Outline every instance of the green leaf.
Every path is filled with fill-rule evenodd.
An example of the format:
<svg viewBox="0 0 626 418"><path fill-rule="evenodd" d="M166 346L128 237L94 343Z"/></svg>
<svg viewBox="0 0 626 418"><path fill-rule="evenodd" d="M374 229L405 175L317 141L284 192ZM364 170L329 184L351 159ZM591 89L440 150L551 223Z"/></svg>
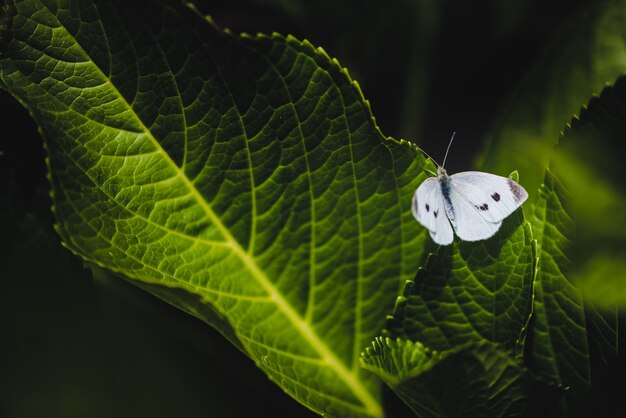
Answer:
<svg viewBox="0 0 626 418"><path fill-rule="evenodd" d="M606 380L607 369L614 366L618 349L618 311L626 305L626 214L622 209L626 204L626 169L622 161L625 149L626 125L626 77L622 76L611 86L607 86L598 97L594 97L565 130L553 159L554 169L572 191L572 211L576 221L576 237L572 251L573 264L569 278L582 292L585 303L585 320L587 325L592 386L596 388Z"/></svg>
<svg viewBox="0 0 626 418"><path fill-rule="evenodd" d="M414 281L408 281L386 326L387 339L378 338L364 355L364 366L382 378L415 413L425 417L472 416L518 416L543 398L545 394L531 393L526 372L519 359L513 359L514 352L521 356L526 330L531 313L532 285L536 268L536 249L529 225L520 209L504 220L500 229L492 239L476 242L455 241L452 246L440 247L436 254L431 254L424 268L420 268ZM468 382L465 384L450 384L450 382Z"/></svg>
<svg viewBox="0 0 626 418"><path fill-rule="evenodd" d="M528 351L528 364L531 369L538 371L551 380L561 384L586 387L589 383L588 351L584 320L583 303L580 291L566 278L571 262L569 254L573 237L573 222L568 205L570 200L569 193L551 170L547 168L543 186L539 190L537 200L533 206L534 214L532 219L533 231L537 240L539 261L535 283L534 320L530 330Z"/></svg>
<svg viewBox="0 0 626 418"><path fill-rule="evenodd" d="M503 173L515 166L524 176L524 185L531 195L530 202L540 185L555 142L563 128L588 100L626 71L626 0L612 0L600 2L588 2L581 7L577 17L563 27L558 29L558 35L546 50L542 61L536 64L533 70L506 108L488 143L488 147L482 158L480 166L484 171Z"/></svg>
<svg viewBox="0 0 626 418"><path fill-rule="evenodd" d="M585 297L605 307L614 307L617 302L626 306L626 272L624 262L626 258L626 213L622 210L626 203L626 169L621 161L626 149L623 139L626 135L626 76L622 76L611 86L604 89L599 97L594 97L565 130L551 164L572 191L572 204L576 217L576 230L577 238L573 249L575 264L572 270L573 280L585 293Z"/></svg>
<svg viewBox="0 0 626 418"><path fill-rule="evenodd" d="M284 390L313 410L332 416L382 416L378 380L359 366L359 353L380 330L402 283L412 276L420 262L426 235L411 216L411 195L423 178L424 159L412 145L382 136L356 83L324 51L288 36L235 37L218 29L192 9L175 2L10 1L6 28L2 32L0 82L32 113L45 138L57 226L66 246L83 258L136 281L160 297L202 317L231 338ZM190 307L192 302L207 305L206 311Z"/></svg>
<svg viewBox="0 0 626 418"><path fill-rule="evenodd" d="M429 370L435 365L442 361L450 352L441 353L429 349L420 343L398 338L394 339L387 337L376 337L372 343L361 355L361 363L364 368L373 372L378 375L390 386L394 388L400 385L406 380L416 377Z"/></svg>
<svg viewBox="0 0 626 418"><path fill-rule="evenodd" d="M470 242L455 241L451 246L441 247L436 254L430 256L424 268L419 270L415 279L407 283L402 296L398 299L393 316L389 318L387 329L390 336L394 338L399 337L424 344L428 348L441 351L454 349L472 342L489 341L501 344L510 350L519 350L523 342L523 334L530 315L532 287L535 265L535 250L529 223L524 220L522 210L520 209L503 221L502 226L493 238L484 241Z"/></svg>
<svg viewBox="0 0 626 418"><path fill-rule="evenodd" d="M529 411L535 412L539 406L528 403L532 393L537 391L540 385L546 394L544 400L554 398L558 393L557 389L546 385L532 377L518 359L512 358L509 353L492 343L484 342L471 346L462 347L443 353L430 351L420 343L401 339L380 338L376 339L362 356L363 367L382 377L419 417L503 417L528 416Z"/></svg>
<svg viewBox="0 0 626 418"><path fill-rule="evenodd" d="M563 414L576 410L583 394L594 384L594 379L604 379L603 373L617 355L617 309L609 300L597 305L595 290L587 291L584 277L592 266L602 272L620 262L618 258L599 269L596 258L619 253L625 241L619 239L619 226L624 218L620 210L605 212L607 203L623 199L614 187L622 180L623 168L605 166L604 162L620 158L613 148L622 146L626 119L623 111L626 100L626 80L622 78L612 87L605 89L600 97L591 100L587 109L583 109L580 119L576 118L563 134L534 206L533 231L538 240L539 260L534 309L536 314L530 336L527 355L529 367L554 381L573 388L561 410ZM617 283L624 280L623 271L620 277L606 278ZM598 173L589 179L589 173Z"/></svg>

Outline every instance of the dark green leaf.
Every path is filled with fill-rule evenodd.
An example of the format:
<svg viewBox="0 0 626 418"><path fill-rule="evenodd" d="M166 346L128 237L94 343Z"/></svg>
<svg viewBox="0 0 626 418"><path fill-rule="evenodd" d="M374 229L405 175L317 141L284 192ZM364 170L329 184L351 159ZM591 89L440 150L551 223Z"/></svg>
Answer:
<svg viewBox="0 0 626 418"><path fill-rule="evenodd" d="M533 231L538 240L540 259L536 283L535 314L527 355L529 367L554 381L573 388L561 410L563 414L572 413L579 405L583 395L594 383L594 379L603 379L608 365L615 360L617 349L617 320L616 299L599 300L598 295L608 290L602 286L624 286L624 272L617 272L624 241L621 226L625 219L617 204L624 194L618 190L623 177L623 167L603 164L621 154L614 149L623 148L626 120L623 107L626 102L626 82L621 78L615 86L605 89L599 99L595 97L565 131L560 141L534 207ZM613 269L617 274L600 284L595 276ZM597 257L602 257L604 262L600 268ZM614 254L615 260L606 259L610 254ZM598 289L589 286L595 282Z"/></svg>
<svg viewBox="0 0 626 418"><path fill-rule="evenodd" d="M572 271L573 279L585 292L585 296L597 304L612 308L617 302L626 307L626 213L623 209L626 204L626 168L622 161L626 151L626 77L622 76L614 85L604 89L600 97L594 97L565 130L551 164L572 191L572 204L576 219L577 238L573 248L575 263Z"/></svg>
<svg viewBox="0 0 626 418"><path fill-rule="evenodd" d="M553 163L559 176L572 189L572 203L576 224L576 239L572 248L574 261L571 273L572 282L582 290L585 302L585 312L590 354L591 380L593 386L604 383L607 367L613 367L618 349L617 333L618 323L618 308L626 306L626 214L623 209L626 204L626 169L622 160L626 146L626 76L621 76L613 86L606 87L599 97L594 97L565 130Z"/></svg>
<svg viewBox="0 0 626 418"><path fill-rule="evenodd" d="M441 247L435 255L430 256L424 268L419 270L415 280L407 283L387 326L390 336L419 342L431 349L443 351L453 349L471 342L486 340L502 344L511 350L518 349L523 341L523 333L529 317L535 260L535 252L528 222L525 222L521 208L506 219L497 234L491 239L474 243L457 241L451 246Z"/></svg>
<svg viewBox="0 0 626 418"><path fill-rule="evenodd" d="M139 282L163 298L202 317L231 338L283 389L313 410L333 416L382 416L378 381L358 366L361 349L379 332L402 283L413 276L422 256L426 233L413 219L409 208L412 193L425 175L422 171L424 160L412 145L385 138L377 128L361 91L334 59L307 43L283 36L235 37L223 32L183 4L168 2L43 2L11 1L0 61L0 81L33 115L45 136L58 230L68 248L88 260ZM208 305L206 310L190 307L198 302Z"/></svg>
<svg viewBox="0 0 626 418"><path fill-rule="evenodd" d="M548 168L543 184L539 190L538 198L534 206L533 232L537 240L539 260L535 284L534 319L530 329L527 361L531 369L539 371L550 380L568 386L586 387L589 383L588 350L585 326L582 295L567 278L568 271L571 265L570 250L572 244L573 222L568 205L570 199L569 194L555 175Z"/></svg>
<svg viewBox="0 0 626 418"><path fill-rule="evenodd" d="M380 376L407 404L420 417L436 418L453 417L504 417L527 416L529 411L537 412L538 405L532 405L529 401L533 392L537 393L540 385L543 392L544 400L553 400L559 391L531 377L519 359L512 358L510 353L493 344L484 342L441 353L430 351L421 344L401 339L377 338L372 345L363 355L362 362L365 368Z"/></svg>

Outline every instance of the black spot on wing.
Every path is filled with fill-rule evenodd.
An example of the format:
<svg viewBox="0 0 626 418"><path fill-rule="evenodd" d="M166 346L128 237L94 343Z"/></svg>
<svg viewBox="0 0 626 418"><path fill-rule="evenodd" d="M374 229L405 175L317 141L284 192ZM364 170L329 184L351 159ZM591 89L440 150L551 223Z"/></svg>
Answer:
<svg viewBox="0 0 626 418"><path fill-rule="evenodd" d="M426 204L425 205L426 212L429 212L430 207L428 206L430 205Z"/></svg>
<svg viewBox="0 0 626 418"><path fill-rule="evenodd" d="M481 211L487 211L488 209L488 205L489 204L485 203L481 205L475 205L475 208Z"/></svg>
<svg viewBox="0 0 626 418"><path fill-rule="evenodd" d="M491 195L491 196L494 201L498 202L500 200L500 196L497 192Z"/></svg>
<svg viewBox="0 0 626 418"><path fill-rule="evenodd" d="M434 211L433 214L435 218L437 218L438 212L439 211Z"/></svg>
<svg viewBox="0 0 626 418"><path fill-rule="evenodd" d="M417 196L414 196L413 201L413 212L416 214L418 214L418 201Z"/></svg>
<svg viewBox="0 0 626 418"><path fill-rule="evenodd" d="M516 201L520 201L524 198L524 194L525 194L521 186L519 186L516 182L512 180L507 178L507 183L510 189L514 196Z"/></svg>

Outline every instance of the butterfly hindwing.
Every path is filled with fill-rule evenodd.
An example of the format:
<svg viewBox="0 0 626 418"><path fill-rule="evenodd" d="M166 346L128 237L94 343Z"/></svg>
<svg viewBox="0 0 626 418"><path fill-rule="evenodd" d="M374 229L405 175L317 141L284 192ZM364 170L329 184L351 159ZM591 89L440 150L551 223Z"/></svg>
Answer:
<svg viewBox="0 0 626 418"><path fill-rule="evenodd" d="M453 233L451 225L446 216L443 198L437 178L431 177L423 181L414 194L412 204L412 211L416 220L429 230L431 237L437 244L444 245L449 245L453 240Z"/></svg>
<svg viewBox="0 0 626 418"><path fill-rule="evenodd" d="M454 236L452 227L445 213L445 204L443 200L443 196L439 194L440 203L439 208L442 208L437 210L436 225L435 231L430 231L430 235L433 240L438 244L443 245L448 245L452 243Z"/></svg>
<svg viewBox="0 0 626 418"><path fill-rule="evenodd" d="M527 199L528 195L524 188L509 178L487 173L472 171L453 174L449 178L450 192L461 196L462 200L466 202L463 212L469 210L468 205L486 221L494 223L500 222L514 211ZM454 201L453 203L458 213L459 209Z"/></svg>

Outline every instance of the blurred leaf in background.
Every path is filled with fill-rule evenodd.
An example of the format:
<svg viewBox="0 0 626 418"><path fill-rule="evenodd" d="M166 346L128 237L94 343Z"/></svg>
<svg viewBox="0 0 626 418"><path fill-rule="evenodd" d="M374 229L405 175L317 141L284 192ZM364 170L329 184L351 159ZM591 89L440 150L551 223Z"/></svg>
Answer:
<svg viewBox="0 0 626 418"><path fill-rule="evenodd" d="M495 122L495 128L486 142L487 147L478 164L485 170L498 173L514 167L522 173L522 180L532 199L543 178L543 168L547 165L557 138L566 126L594 94L599 94L606 85L614 82L626 69L626 2L622 0L610 0L563 7L570 12L562 24L556 27L553 36L545 39L541 49L540 59L526 67L527 77L516 89L515 95ZM596 147L596 152L610 154L612 150Z"/></svg>
<svg viewBox="0 0 626 418"><path fill-rule="evenodd" d="M613 86L605 88L598 97L594 97L565 130L559 146L553 157L553 163L559 174L572 190L573 203L577 224L576 249L573 272L576 283L582 288L593 303L609 307L618 304L626 308L626 210L626 166L623 159L626 154L626 76L622 76Z"/></svg>

